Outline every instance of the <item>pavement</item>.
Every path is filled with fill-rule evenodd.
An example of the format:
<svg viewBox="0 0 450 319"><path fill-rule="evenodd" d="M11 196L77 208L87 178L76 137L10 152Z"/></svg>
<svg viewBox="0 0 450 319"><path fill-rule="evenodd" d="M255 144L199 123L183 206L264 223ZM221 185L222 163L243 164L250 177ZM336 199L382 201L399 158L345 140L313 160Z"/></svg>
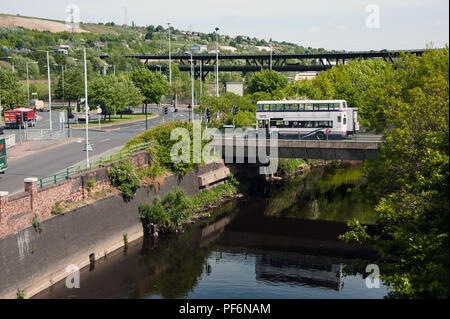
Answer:
<svg viewBox="0 0 450 319"><path fill-rule="evenodd" d="M48 176L64 170L68 167L73 166L85 161L86 157L85 151L83 151L85 143L85 130L71 130L71 139L65 140L62 144L54 145L35 151L24 151L25 146L22 142L22 149L18 146L7 150L8 169L5 173L0 175L0 191L7 191L12 195L23 191L24 179L30 177L35 177L39 178ZM108 128L108 131L97 131L94 129L89 129L89 141L94 150L89 153L91 159L113 153L123 147L128 140L145 131L145 120L135 122L115 125ZM48 113L41 113L42 119L38 121L36 129L48 129L49 125L49 118ZM148 120L148 129L160 125L163 121L163 117L159 116ZM189 116L187 112L181 110L173 115L174 120L188 120ZM52 115L52 125L54 129L59 129L59 115ZM149 108L148 111L161 115L161 109L155 108ZM172 113L164 118L164 121L172 120ZM6 130L4 136L10 135L10 131L19 131L17 130Z"/></svg>

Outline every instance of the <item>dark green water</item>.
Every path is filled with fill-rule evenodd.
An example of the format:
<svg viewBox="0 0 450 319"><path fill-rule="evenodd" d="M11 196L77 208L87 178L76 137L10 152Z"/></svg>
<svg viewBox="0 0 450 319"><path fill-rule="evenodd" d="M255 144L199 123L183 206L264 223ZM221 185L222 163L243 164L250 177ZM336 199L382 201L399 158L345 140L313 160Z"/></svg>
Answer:
<svg viewBox="0 0 450 319"><path fill-rule="evenodd" d="M186 226L184 233L164 237L157 240L143 239L130 243L126 249L119 250L96 262L95 267L87 267L81 270L81 289L67 289L63 280L39 294L34 298L381 298L387 294L387 287L368 289L361 275L351 276L345 274L343 267L357 258L365 259L369 265L375 258L374 252L366 247L341 242L336 237L346 231L346 221L355 217L367 224L374 224L375 214L370 204L366 202L362 189L364 182L358 167L342 169L316 169L305 177L297 178L288 183L272 185L266 195L231 202L212 212L211 219Z"/></svg>

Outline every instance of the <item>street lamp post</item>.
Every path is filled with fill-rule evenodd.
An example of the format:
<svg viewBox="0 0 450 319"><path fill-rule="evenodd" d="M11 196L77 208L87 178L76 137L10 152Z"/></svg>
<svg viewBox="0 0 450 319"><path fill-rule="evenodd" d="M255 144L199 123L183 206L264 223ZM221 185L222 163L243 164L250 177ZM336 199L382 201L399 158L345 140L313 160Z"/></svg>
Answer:
<svg viewBox="0 0 450 319"><path fill-rule="evenodd" d="M49 122L50 134L52 131L52 118L51 101L51 91L50 74L49 57L49 52L47 51L46 53L47 57L47 61L48 79L48 84L49 106Z"/></svg>
<svg viewBox="0 0 450 319"><path fill-rule="evenodd" d="M26 69L27 85L27 94L28 104L30 107L30 101L29 84L29 73L28 64L38 64L38 62L26 62Z"/></svg>
<svg viewBox="0 0 450 319"><path fill-rule="evenodd" d="M168 25L168 40L169 62L169 84L171 87L172 81L172 76L171 59L171 44L170 31L171 33L170 27L171 23L167 23Z"/></svg>
<svg viewBox="0 0 450 319"><path fill-rule="evenodd" d="M216 71L216 97L219 97L219 61L218 57L219 47L219 41L218 34L219 28L217 27L215 28L216 34Z"/></svg>
<svg viewBox="0 0 450 319"><path fill-rule="evenodd" d="M273 59L272 54L273 56L273 49L271 41L270 44L270 69L272 72L272 63Z"/></svg>
<svg viewBox="0 0 450 319"><path fill-rule="evenodd" d="M192 51L190 51L190 55L191 61L190 59L191 65L191 80L192 102L191 101L192 108L191 113L192 111L192 121L194 122L194 87L194 69L193 58Z"/></svg>
<svg viewBox="0 0 450 319"><path fill-rule="evenodd" d="M88 137L88 121L89 123L88 116L88 108L89 110L88 102L87 81L87 73L86 52L86 48L83 48L84 54L84 69L85 99L85 135L86 141L85 141L86 161L86 167L88 168L90 167L89 158L89 152L91 148Z"/></svg>

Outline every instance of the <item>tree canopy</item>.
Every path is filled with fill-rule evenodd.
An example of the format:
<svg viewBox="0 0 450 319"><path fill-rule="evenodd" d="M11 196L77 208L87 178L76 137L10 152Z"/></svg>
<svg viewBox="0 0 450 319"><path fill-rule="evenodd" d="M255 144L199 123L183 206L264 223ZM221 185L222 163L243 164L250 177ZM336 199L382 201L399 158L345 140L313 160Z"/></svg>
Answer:
<svg viewBox="0 0 450 319"><path fill-rule="evenodd" d="M256 73L250 82L248 86L248 93L260 92L264 92L271 93L277 90L285 88L288 84L287 78L281 74L277 72L268 70L263 70L262 72Z"/></svg>
<svg viewBox="0 0 450 319"><path fill-rule="evenodd" d="M26 105L27 99L26 92L17 80L14 75L10 70L0 69L0 86L1 104L4 110L12 109Z"/></svg>
<svg viewBox="0 0 450 319"><path fill-rule="evenodd" d="M364 114L371 124L383 132L383 143L379 150L379 158L366 162L364 168L368 177L369 192L377 204L378 222L381 234L369 236L361 225L356 221L351 224L352 230L342 237L348 240L354 237L361 242L368 242L379 251L382 264L380 266L381 278L393 289L388 296L398 298L448 298L449 264L448 233L449 195L449 52L447 47L442 50L429 50L422 57L403 55L394 66L388 68L368 92L368 97L372 99L370 104L363 108Z"/></svg>
<svg viewBox="0 0 450 319"><path fill-rule="evenodd" d="M104 76L96 78L93 82L89 83L89 105L100 105L104 111L115 114L123 111L126 106L137 106L141 105L144 98L138 88L136 88L131 80L125 77Z"/></svg>
<svg viewBox="0 0 450 319"><path fill-rule="evenodd" d="M161 74L153 72L145 68L139 68L129 74L129 77L134 84L141 92L145 98L143 102L146 104L149 103L159 104L163 95L167 94L168 90L168 83Z"/></svg>
<svg viewBox="0 0 450 319"><path fill-rule="evenodd" d="M78 100L83 97L85 93L84 90L84 72L80 69L69 69L64 72L64 96L65 100ZM56 89L56 95L62 99L62 76L60 76Z"/></svg>

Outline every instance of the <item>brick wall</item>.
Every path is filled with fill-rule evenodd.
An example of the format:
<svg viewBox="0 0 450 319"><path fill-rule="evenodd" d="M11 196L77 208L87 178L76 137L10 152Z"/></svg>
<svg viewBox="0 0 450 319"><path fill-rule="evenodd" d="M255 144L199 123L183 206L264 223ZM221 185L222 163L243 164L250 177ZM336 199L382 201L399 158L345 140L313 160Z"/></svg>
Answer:
<svg viewBox="0 0 450 319"><path fill-rule="evenodd" d="M72 176L66 180L60 181L55 184L47 185L40 189L37 178L26 178L24 181L24 192L10 196L5 192L0 192L0 238L28 227L32 224L32 221L35 216L41 221L47 219L52 216L52 210L58 200L68 203L80 200L86 198L88 194L86 187L88 179L95 179L95 185L91 192L95 192L110 186L108 172L112 164L106 164L105 166L88 172ZM143 151L132 155L131 161L136 168L148 166L148 156L147 152Z"/></svg>

